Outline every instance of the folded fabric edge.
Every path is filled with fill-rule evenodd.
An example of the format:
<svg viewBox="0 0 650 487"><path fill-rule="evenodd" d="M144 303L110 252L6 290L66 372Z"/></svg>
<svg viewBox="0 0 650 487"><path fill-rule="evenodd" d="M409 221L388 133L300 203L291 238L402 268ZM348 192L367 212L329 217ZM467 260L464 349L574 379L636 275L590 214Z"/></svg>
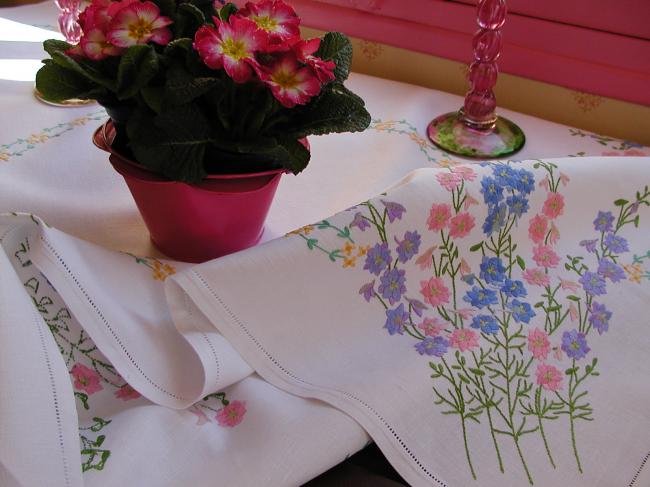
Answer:
<svg viewBox="0 0 650 487"><path fill-rule="evenodd" d="M246 327L213 290L197 270L192 269L174 276L166 284L166 293L172 299L184 299L183 293L195 303L197 307L224 336L263 379L286 392L305 398L321 400L348 415L362 426L381 450L392 465L410 485L447 487L447 484L422 466L422 471L415 469L407 459L410 454L408 447L399 440L399 436L375 410L360 399L347 392L327 389L305 381L286 368L272 356L268 352L255 338ZM392 446L396 439L402 446L402 450L397 450ZM377 426L378 422L384 424L384 428Z"/></svg>

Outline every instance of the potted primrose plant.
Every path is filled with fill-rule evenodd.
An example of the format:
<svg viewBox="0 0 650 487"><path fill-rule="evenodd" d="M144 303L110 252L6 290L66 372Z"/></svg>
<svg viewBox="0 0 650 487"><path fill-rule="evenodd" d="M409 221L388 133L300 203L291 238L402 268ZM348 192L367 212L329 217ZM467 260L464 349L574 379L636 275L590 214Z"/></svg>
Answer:
<svg viewBox="0 0 650 487"><path fill-rule="evenodd" d="M95 132L94 144L110 153L110 162L124 177L149 230L153 243L168 256L181 260L199 262L251 246L261 238L263 224L282 173L300 173L311 158L306 136L365 130L371 120L361 98L345 88L353 51L349 40L341 33L328 33L321 39L302 39L299 29L300 20L293 8L279 0L269 0L246 4L241 10L231 3L222 5L212 0L93 0L78 17L83 37L76 46L53 39L43 43L49 57L37 74L36 85L41 94L54 102L70 98L94 99L104 106L111 119Z"/></svg>

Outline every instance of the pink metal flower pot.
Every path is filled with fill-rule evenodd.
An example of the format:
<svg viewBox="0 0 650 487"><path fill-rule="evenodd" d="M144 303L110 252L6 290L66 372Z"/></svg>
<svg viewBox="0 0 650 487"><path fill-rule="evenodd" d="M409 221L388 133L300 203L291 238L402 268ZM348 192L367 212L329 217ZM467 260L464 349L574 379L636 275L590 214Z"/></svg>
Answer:
<svg viewBox="0 0 650 487"><path fill-rule="evenodd" d="M190 185L185 183L165 180L138 164L123 157L111 148L115 133L114 127L110 119L94 132L93 141L97 147L110 153L109 159L114 168L123 176L150 233L151 240L159 250L172 259L195 263L202 262L247 248L256 244L262 236L264 223L281 176L286 171L282 169L246 174L210 175L199 184Z"/></svg>

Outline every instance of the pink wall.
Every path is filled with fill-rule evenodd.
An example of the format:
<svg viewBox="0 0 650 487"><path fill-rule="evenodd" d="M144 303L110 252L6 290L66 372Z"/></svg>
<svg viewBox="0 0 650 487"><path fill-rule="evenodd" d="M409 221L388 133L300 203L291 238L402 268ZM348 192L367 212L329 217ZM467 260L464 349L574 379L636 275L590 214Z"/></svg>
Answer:
<svg viewBox="0 0 650 487"><path fill-rule="evenodd" d="M505 43L499 65L501 71L574 89L650 106L650 0L546 0L542 1L510 0L510 12L503 31ZM337 30L353 36L463 62L471 60L471 36L476 29L474 0L288 0L300 14L305 25L324 30Z"/></svg>

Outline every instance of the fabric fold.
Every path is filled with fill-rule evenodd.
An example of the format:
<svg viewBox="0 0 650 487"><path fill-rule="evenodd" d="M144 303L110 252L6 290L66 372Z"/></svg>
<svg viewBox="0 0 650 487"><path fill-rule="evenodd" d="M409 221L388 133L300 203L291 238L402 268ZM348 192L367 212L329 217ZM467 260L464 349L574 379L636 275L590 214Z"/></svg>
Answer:
<svg viewBox="0 0 650 487"><path fill-rule="evenodd" d="M482 485L558 485L631 485L643 475L650 444L645 433L650 427L650 381L642 369L650 344L646 330L650 298L649 273L650 159L588 158L492 163L420 171L389 192L267 244L182 271L166 282L168 299L177 305L189 297L196 307L223 334L263 378L293 394L320 399L346 412L363 426L401 475L412 485L464 486L476 480ZM172 305L172 316L181 320L186 312Z"/></svg>
<svg viewBox="0 0 650 487"><path fill-rule="evenodd" d="M26 255L56 289L69 309L98 347L127 382L141 394L157 404L178 409L187 407L209 394L219 391L251 374L252 370L224 338L199 315L180 320L178 330L169 316L162 286L162 282L184 264L114 252L75 238L49 227L35 216L2 216L0 228L21 227L15 231L24 233L29 242L29 251Z"/></svg>

